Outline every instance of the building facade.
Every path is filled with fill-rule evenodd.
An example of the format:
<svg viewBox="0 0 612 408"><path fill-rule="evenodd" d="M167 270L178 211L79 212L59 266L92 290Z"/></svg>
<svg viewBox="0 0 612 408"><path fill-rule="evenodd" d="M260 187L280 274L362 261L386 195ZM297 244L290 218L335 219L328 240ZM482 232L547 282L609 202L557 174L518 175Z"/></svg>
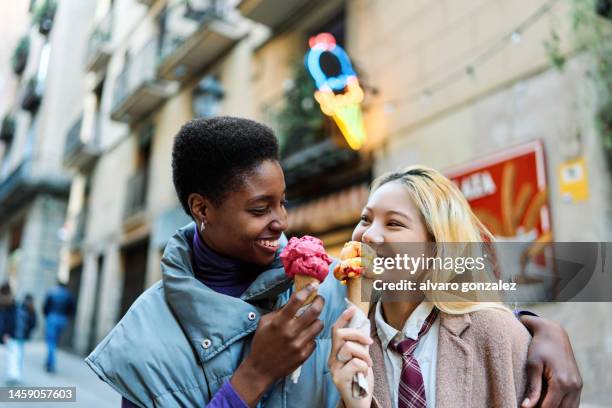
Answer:
<svg viewBox="0 0 612 408"><path fill-rule="evenodd" d="M12 144L4 136L0 190L0 273L11 278L19 291L41 290L59 274L78 296L78 307L70 344L77 352L86 354L108 333L142 291L161 278L160 261L166 241L177 228L190 221L177 201L171 179L170 161L173 138L182 124L191 118L224 115L248 117L272 126L279 138L289 200L290 235L311 234L322 238L331 254L337 254L358 221L373 177L417 162L438 169L457 182L479 216L499 238L508 240L609 242L612 238L612 187L610 165L592 117L597 104L596 93L588 83L594 62L575 50L568 2L537 0L519 7L511 0L426 1L320 0L61 0L50 35L42 35L31 25L31 51L24 73L1 92L27 88L25 80L41 70L39 60L49 60L44 96L36 116L13 103L0 108L17 118ZM316 87L303 62L311 37L328 32L349 56L364 94L360 107L367 137L360 149L352 149L336 121L322 113L315 96ZM568 304L531 307L564 323L570 333L585 379L585 401L596 404L608 397L612 384L604 384L603 369L612 359L612 321L601 318L605 336L594 341L581 316L610 314L610 304ZM29 146L44 175L58 178L39 186L17 203L13 194L2 193L26 155ZM562 71L555 68L551 42L567 61ZM334 61L326 60L330 75L340 69ZM38 290L28 283L44 274ZM20 12L26 26L29 17L25 5ZM528 166L522 156L534 157ZM10 40L17 47L17 33Z"/></svg>
<svg viewBox="0 0 612 408"><path fill-rule="evenodd" d="M10 282L19 300L27 293L32 293L37 305L42 305L46 290L57 282L60 261L59 252L65 236L64 224L72 174L61 165L64 143L72 121L82 104L82 92L84 81L80 61L83 55L84 44L71 44L64 40L71 35L83 35L87 32L91 1L64 1L60 3L49 0L27 2L13 2L4 8L10 21L3 25L7 40L3 48L2 97L3 120L2 125L2 160L0 164L0 278Z"/></svg>

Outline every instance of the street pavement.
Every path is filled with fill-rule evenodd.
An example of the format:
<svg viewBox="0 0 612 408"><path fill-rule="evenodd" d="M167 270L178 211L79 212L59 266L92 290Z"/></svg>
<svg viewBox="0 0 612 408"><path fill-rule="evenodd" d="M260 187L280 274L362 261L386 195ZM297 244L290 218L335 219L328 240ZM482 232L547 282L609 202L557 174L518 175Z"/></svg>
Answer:
<svg viewBox="0 0 612 408"><path fill-rule="evenodd" d="M76 402L44 402L38 403L22 402L16 403L0 402L0 407L15 408L43 407L80 408L119 408L121 404L121 398L119 394L99 379L96 375L85 363L82 357L62 351L58 351L57 373L51 374L44 371L44 364L46 357L46 348L44 342L26 342L23 378L21 385L27 387L76 387ZM6 346L0 346L0 386L6 387Z"/></svg>

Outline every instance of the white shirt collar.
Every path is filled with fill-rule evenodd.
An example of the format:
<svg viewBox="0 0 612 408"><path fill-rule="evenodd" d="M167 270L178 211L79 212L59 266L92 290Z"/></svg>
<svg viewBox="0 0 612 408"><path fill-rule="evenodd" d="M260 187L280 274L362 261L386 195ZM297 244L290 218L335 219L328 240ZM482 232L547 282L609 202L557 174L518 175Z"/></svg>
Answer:
<svg viewBox="0 0 612 408"><path fill-rule="evenodd" d="M415 340L418 339L418 334L424 322L430 314L434 306L432 302L421 302L411 314L404 324L402 332L400 332L391 326L384 320L381 301L379 301L376 306L375 315L375 321L377 328L377 333L382 345L383 349L387 349L388 345L392 340L396 341L400 341L407 337Z"/></svg>

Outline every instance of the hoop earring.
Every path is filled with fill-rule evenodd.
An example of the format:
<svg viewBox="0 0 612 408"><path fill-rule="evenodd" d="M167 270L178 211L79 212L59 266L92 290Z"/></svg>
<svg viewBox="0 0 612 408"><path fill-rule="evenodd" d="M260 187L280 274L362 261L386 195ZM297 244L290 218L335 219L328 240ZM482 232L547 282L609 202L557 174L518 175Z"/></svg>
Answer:
<svg viewBox="0 0 612 408"><path fill-rule="evenodd" d="M202 221L200 227L200 232L203 232L205 229L205 225L204 221Z"/></svg>

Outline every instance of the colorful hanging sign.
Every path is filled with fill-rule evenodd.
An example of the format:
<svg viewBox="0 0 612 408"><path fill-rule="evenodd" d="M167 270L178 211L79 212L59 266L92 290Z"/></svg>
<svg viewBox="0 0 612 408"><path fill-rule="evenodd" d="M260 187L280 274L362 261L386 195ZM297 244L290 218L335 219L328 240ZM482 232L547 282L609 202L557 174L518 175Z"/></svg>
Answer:
<svg viewBox="0 0 612 408"><path fill-rule="evenodd" d="M310 49L305 58L305 64L317 87L314 97L319 104L323 113L332 117L345 138L349 146L354 150L360 149L365 141L366 137L361 108L361 103L364 97L363 89L360 87L357 76L352 67L350 59L343 48L337 44L335 38L330 33L320 33L309 40ZM334 76L325 72L321 65L321 56L326 52L331 53L338 61L340 72Z"/></svg>

